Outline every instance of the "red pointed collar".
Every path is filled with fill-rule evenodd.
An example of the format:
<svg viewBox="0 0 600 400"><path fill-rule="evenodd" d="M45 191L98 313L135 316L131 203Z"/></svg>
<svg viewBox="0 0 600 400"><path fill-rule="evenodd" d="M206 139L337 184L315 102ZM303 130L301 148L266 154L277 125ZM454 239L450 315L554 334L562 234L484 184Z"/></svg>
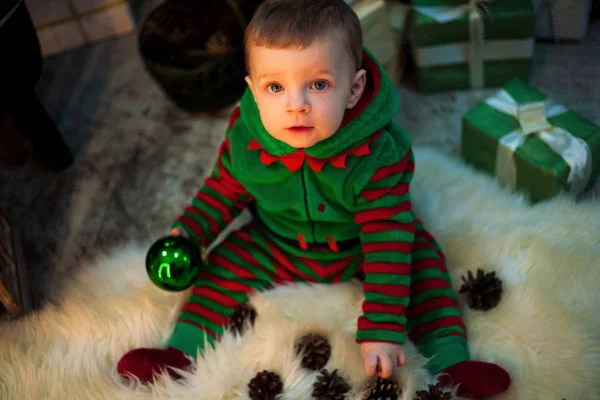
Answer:
<svg viewBox="0 0 600 400"><path fill-rule="evenodd" d="M287 167L291 173L301 168L305 160L311 168L316 172L321 172L325 164L329 161L335 168L347 168L347 156L363 156L371 153L369 145L381 135L381 131L378 131L366 142L352 149L329 158L322 159L313 157L307 154L302 148L292 153L281 156L275 156L268 153L256 139L252 139L247 150L262 150L260 159L263 164L268 166L279 160Z"/></svg>

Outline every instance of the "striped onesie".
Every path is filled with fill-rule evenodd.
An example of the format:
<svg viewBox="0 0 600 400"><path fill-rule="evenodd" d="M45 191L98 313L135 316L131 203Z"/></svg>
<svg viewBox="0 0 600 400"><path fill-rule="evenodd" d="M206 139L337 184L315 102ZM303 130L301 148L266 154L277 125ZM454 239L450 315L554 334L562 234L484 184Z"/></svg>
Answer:
<svg viewBox="0 0 600 400"><path fill-rule="evenodd" d="M232 116L213 171L195 197L173 226L184 230L194 239L210 243L244 208L249 208L254 217L251 223L232 233L209 253L208 267L201 271L190 298L183 308L169 345L193 357L206 341L213 344L220 337L235 307L245 302L254 290L262 291L284 282L313 282L333 284L359 277L363 280L365 298L357 325L356 342L383 341L404 344L408 337L426 357L436 356L428 364L429 371L434 374L469 358L466 332L441 249L413 213L410 196L410 186L415 167L410 136L393 121L398 105L395 89L377 61L365 52L364 68L368 71L368 85L357 106L347 111L339 131L329 138L307 149L294 149L270 136L262 125L258 109L251 92L247 90Z"/></svg>

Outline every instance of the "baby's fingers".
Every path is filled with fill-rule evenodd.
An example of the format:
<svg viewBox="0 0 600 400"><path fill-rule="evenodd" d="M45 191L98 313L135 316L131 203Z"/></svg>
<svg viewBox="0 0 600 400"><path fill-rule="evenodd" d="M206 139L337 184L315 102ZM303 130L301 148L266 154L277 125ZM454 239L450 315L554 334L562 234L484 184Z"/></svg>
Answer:
<svg viewBox="0 0 600 400"><path fill-rule="evenodd" d="M401 367L405 365L406 361L406 359L405 354L403 350L400 350L400 351L397 358L397 365Z"/></svg>
<svg viewBox="0 0 600 400"><path fill-rule="evenodd" d="M384 355L384 356L380 358L381 368L379 375L381 378L385 379L391 376L393 372L395 366L390 355Z"/></svg>
<svg viewBox="0 0 600 400"><path fill-rule="evenodd" d="M366 376L370 377L376 374L377 370L377 356L374 354L367 354L364 358L365 364L365 368Z"/></svg>

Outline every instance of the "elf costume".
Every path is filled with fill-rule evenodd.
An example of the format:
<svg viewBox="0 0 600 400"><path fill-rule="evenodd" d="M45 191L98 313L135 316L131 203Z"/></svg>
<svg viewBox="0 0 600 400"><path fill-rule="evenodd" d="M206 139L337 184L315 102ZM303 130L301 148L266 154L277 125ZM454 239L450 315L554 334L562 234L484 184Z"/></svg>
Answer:
<svg viewBox="0 0 600 400"><path fill-rule="evenodd" d="M255 220L232 234L209 254L208 267L201 272L188 303L184 306L167 349L139 349L131 351L121 359L117 370L123 375L132 374L144 381L152 381L157 371L168 366L186 368L206 344L217 341L234 308L247 300L252 291L268 289L279 283L294 281L329 283L344 282L362 274L365 298L356 336L356 341L383 341L404 344L407 336L429 360L428 369L433 374L446 372L443 383L461 384L459 392L477 397L495 394L506 390L511 382L508 373L494 364L470 361L466 331L440 247L412 212L409 188L413 175L414 163L410 136L393 122L398 106L396 91L380 64L365 49L363 66L367 71L367 86L358 104L347 112L337 133L309 148L295 149L272 137L265 129L251 91L247 90L233 114L213 173L174 226L185 230L193 239L210 243L244 209L249 206Z"/></svg>

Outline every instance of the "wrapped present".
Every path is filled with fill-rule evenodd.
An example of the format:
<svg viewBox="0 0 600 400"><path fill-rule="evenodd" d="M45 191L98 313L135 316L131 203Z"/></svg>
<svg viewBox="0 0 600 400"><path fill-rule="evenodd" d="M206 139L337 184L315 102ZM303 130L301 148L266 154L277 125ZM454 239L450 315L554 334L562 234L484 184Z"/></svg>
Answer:
<svg viewBox="0 0 600 400"><path fill-rule="evenodd" d="M575 41L580 41L586 35L591 10L592 0L533 0L533 4L536 11L536 37L542 39L551 39L557 42L560 40Z"/></svg>
<svg viewBox="0 0 600 400"><path fill-rule="evenodd" d="M385 2L382 0L357 0L350 4L353 9L359 18L363 34L363 43L381 63L394 83L398 83L400 78L398 56L399 44L397 36L393 32L390 24Z"/></svg>
<svg viewBox="0 0 600 400"><path fill-rule="evenodd" d="M534 46L535 20L533 7L530 1L517 0L414 0L410 31L412 49L417 72L418 89L425 92L501 86L515 77L527 81L530 73Z"/></svg>
<svg viewBox="0 0 600 400"><path fill-rule="evenodd" d="M462 121L461 155L466 162L495 176L501 185L525 193L532 203L548 199L564 191L577 196L593 185L600 172L600 127L576 113L555 102L520 79L514 79L504 86L501 90L481 104L467 112Z"/></svg>
<svg viewBox="0 0 600 400"><path fill-rule="evenodd" d="M43 56L47 56L96 42L110 37L122 35L134 32L135 26L129 8L127 0L25 0L28 9L37 32Z"/></svg>

